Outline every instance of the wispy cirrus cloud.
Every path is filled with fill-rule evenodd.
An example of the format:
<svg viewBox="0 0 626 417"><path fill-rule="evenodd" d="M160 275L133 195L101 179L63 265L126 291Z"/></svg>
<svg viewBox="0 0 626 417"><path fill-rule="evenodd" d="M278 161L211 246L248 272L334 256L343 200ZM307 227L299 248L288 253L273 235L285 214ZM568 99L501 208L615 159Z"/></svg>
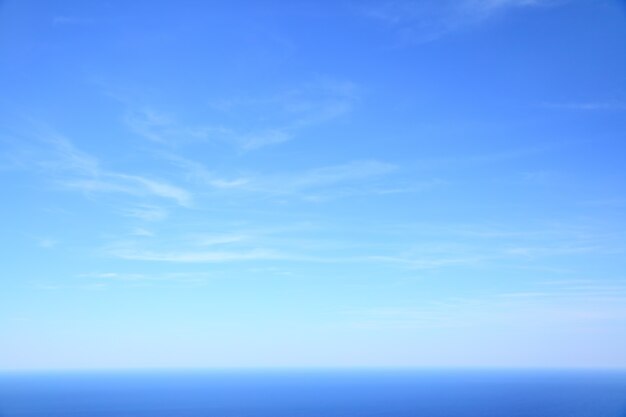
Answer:
<svg viewBox="0 0 626 417"><path fill-rule="evenodd" d="M621 101L574 101L570 102L553 102L543 103L542 107L551 109L555 109L579 111L626 111L626 103Z"/></svg>
<svg viewBox="0 0 626 417"><path fill-rule="evenodd" d="M31 282L31 288L40 291L102 291L118 289L157 287L165 287L169 288L173 287L194 288L205 285L208 281L214 277L213 274L202 272L190 272L186 271L168 272L138 272L118 271L114 272L109 270L105 272L91 272L79 274L72 277L68 277L63 283L39 281Z"/></svg>
<svg viewBox="0 0 626 417"><path fill-rule="evenodd" d="M561 328L565 326L581 327L594 326L598 323L619 325L626 322L626 285L595 278L592 284L574 285L565 281L558 283L527 285L507 292L473 291L469 295L460 290L457 295L423 300L411 305L381 306L377 308L356 309L343 312L346 320L354 326L369 328L428 328L449 329L474 328L488 326L502 326L510 328L533 330L537 328Z"/></svg>
<svg viewBox="0 0 626 417"><path fill-rule="evenodd" d="M279 195L299 195L304 196L311 192L323 190L327 193L331 193L345 186L350 186L352 190L364 182L365 191L369 190L373 193L395 192L404 191L409 191L408 188L389 186L372 187L371 181L384 178L399 170L398 166L386 162L374 160L357 160L341 164L325 166L287 173L270 173L246 172L229 176L224 176L209 169L202 164L187 158L170 156L169 160L184 171L186 176L191 180L199 184L219 190L227 190Z"/></svg>
<svg viewBox="0 0 626 417"><path fill-rule="evenodd" d="M293 195L308 200L320 200L347 195L365 193L365 194L374 193L383 186L377 187L373 185L380 181L386 181L389 175L398 170L397 166L384 162L373 160L362 160L335 165L315 168L298 172L270 174L251 177L242 187L250 191L278 195Z"/></svg>
<svg viewBox="0 0 626 417"><path fill-rule="evenodd" d="M59 244L59 241L55 239L48 237L39 237L41 238L37 238L37 245L42 248L45 249L49 249L53 248Z"/></svg>
<svg viewBox="0 0 626 417"><path fill-rule="evenodd" d="M136 106L127 104L127 109L123 121L128 128L136 134L152 142L169 145L177 145L196 142L213 140L218 141L223 140L232 134L231 130L225 127L198 125L189 125L181 122L173 116L165 112L157 110L149 106Z"/></svg>
<svg viewBox="0 0 626 417"><path fill-rule="evenodd" d="M80 274L78 278L91 280L95 283L104 284L118 283L135 284L140 283L144 285L147 283L161 283L184 284L204 284L212 277L210 274L202 272L201 273L191 272L168 272L148 273L144 272L140 273L134 272L95 272Z"/></svg>
<svg viewBox="0 0 626 417"><path fill-rule="evenodd" d="M322 186L339 182L359 180L387 174L397 169L395 165L374 160L363 160L350 162L346 164L317 168L303 173L292 180L291 187L296 189L302 188Z"/></svg>
<svg viewBox="0 0 626 417"><path fill-rule="evenodd" d="M161 157L181 170L184 178L198 186L222 192L230 192L232 196L238 193L247 193L271 196L289 196L308 201L324 201L351 196L371 195L376 196L424 192L447 184L446 180L436 177L423 177L407 176L407 172L402 166L385 161L374 159L351 160L341 163L287 171L262 171L239 169L228 172L217 170L195 160L171 153L161 153ZM460 164L455 160L430 161L431 165ZM429 167L420 162L418 167Z"/></svg>
<svg viewBox="0 0 626 417"><path fill-rule="evenodd" d="M310 230L310 226L300 225L282 225L253 227L246 229L222 227L222 231L206 232L198 231L168 234L156 236L150 239L141 238L137 236L113 237L111 241L99 250L103 256L126 260L165 263L242 263L256 261L277 261L331 263L345 262L345 260L332 253L333 249L341 248L341 244L327 239L319 239L314 236L302 237L297 231Z"/></svg>
<svg viewBox="0 0 626 417"><path fill-rule="evenodd" d="M501 14L519 9L553 5L564 2L557 0L389 0L391 1L372 2L360 8L363 15L386 24L396 30L402 41L406 43L423 43L436 40L450 33L479 24Z"/></svg>
<svg viewBox="0 0 626 417"><path fill-rule="evenodd" d="M149 197L155 197L173 201L178 205L188 207L192 201L192 194L187 190L164 181L137 175L118 172L103 168L97 158L77 148L68 138L55 134L48 134L41 136L42 141L49 146L50 151L40 163L43 168L58 175L55 181L63 187L78 190L89 193L121 193Z"/></svg>
<svg viewBox="0 0 626 417"><path fill-rule="evenodd" d="M495 271L529 269L536 269L545 272L565 273L562 268L558 268L558 260L573 256L592 259L598 256L619 257L626 250L621 239L622 232L604 230L601 226L585 225L526 225L513 228L511 226L479 224L405 224L395 226L387 224L385 232L380 236L381 241L387 240L395 244L369 249L370 253L357 258L362 262L386 264L406 270L429 270L457 268L480 268Z"/></svg>
<svg viewBox="0 0 626 417"><path fill-rule="evenodd" d="M126 216L136 218L148 222L153 222L160 221L166 219L168 215L168 211L161 207L153 205L136 205L122 210L122 214Z"/></svg>
<svg viewBox="0 0 626 417"><path fill-rule="evenodd" d="M331 121L351 111L358 97L356 86L352 83L325 80L301 85L295 88L273 94L254 96L237 96L226 99L216 99L207 103L205 113L208 119L218 119L220 122L206 123L190 123L180 121L177 117L157 110L152 106L138 105L126 98L110 93L127 107L124 121L131 131L153 142L168 145L179 145L201 141L221 142L241 150L249 151L289 141L301 134L305 129Z"/></svg>
<svg viewBox="0 0 626 417"><path fill-rule="evenodd" d="M135 227L131 232L130 234L133 236L144 237L154 237L155 233L147 229L139 227Z"/></svg>
<svg viewBox="0 0 626 417"><path fill-rule="evenodd" d="M234 250L174 251L154 251L128 247L124 248L116 248L109 251L112 256L122 259L141 261L149 261L179 263L217 263L247 261L270 260L284 259L285 255L273 250L264 249Z"/></svg>
<svg viewBox="0 0 626 417"><path fill-rule="evenodd" d="M366 262L371 262L393 264L414 270L421 270L438 269L455 266L461 266L476 265L487 259L482 255L457 253L423 256L417 255L412 256L408 255L375 255L364 257L362 260Z"/></svg>

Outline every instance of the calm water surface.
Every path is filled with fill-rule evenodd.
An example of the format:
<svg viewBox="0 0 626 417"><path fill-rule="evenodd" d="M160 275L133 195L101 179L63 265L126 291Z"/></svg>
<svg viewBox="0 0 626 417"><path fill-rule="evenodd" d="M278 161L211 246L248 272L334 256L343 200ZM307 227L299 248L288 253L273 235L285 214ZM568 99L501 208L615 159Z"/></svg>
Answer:
<svg viewBox="0 0 626 417"><path fill-rule="evenodd" d="M626 417L626 372L603 371L420 371L287 371L128 372L60 373L0 373L0 417L201 417L357 417L361 416L418 417Z"/></svg>

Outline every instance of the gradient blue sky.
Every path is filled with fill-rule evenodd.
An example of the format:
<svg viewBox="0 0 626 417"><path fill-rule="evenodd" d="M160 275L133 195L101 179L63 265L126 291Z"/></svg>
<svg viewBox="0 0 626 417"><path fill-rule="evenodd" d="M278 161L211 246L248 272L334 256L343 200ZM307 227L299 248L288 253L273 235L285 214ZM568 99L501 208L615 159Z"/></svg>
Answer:
<svg viewBox="0 0 626 417"><path fill-rule="evenodd" d="M610 0L266 1L62 1L6 0L0 3L0 182L1 188L0 369L46 368L340 366L626 366L626 14L623 2Z"/></svg>

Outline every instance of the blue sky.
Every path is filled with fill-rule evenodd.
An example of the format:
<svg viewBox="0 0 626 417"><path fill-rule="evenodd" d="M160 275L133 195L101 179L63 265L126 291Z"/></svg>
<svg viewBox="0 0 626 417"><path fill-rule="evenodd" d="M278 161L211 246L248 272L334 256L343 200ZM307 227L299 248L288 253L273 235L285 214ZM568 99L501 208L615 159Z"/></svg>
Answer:
<svg viewBox="0 0 626 417"><path fill-rule="evenodd" d="M626 13L623 2L604 0L425 0L313 2L243 1L222 2L110 1L106 2L6 0L0 4L0 183L3 193L0 286L0 369L187 367L324 367L367 366L626 367L626 172L624 168L626 120Z"/></svg>

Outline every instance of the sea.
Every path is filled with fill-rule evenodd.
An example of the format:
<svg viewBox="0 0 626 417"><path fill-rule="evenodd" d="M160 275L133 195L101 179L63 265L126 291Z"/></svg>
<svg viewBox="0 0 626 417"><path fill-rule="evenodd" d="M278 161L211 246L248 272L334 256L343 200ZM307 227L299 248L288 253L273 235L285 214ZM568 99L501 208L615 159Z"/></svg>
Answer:
<svg viewBox="0 0 626 417"><path fill-rule="evenodd" d="M410 370L255 370L40 372L0 372L0 417L319 417L626 417L626 371L536 370Z"/></svg>

